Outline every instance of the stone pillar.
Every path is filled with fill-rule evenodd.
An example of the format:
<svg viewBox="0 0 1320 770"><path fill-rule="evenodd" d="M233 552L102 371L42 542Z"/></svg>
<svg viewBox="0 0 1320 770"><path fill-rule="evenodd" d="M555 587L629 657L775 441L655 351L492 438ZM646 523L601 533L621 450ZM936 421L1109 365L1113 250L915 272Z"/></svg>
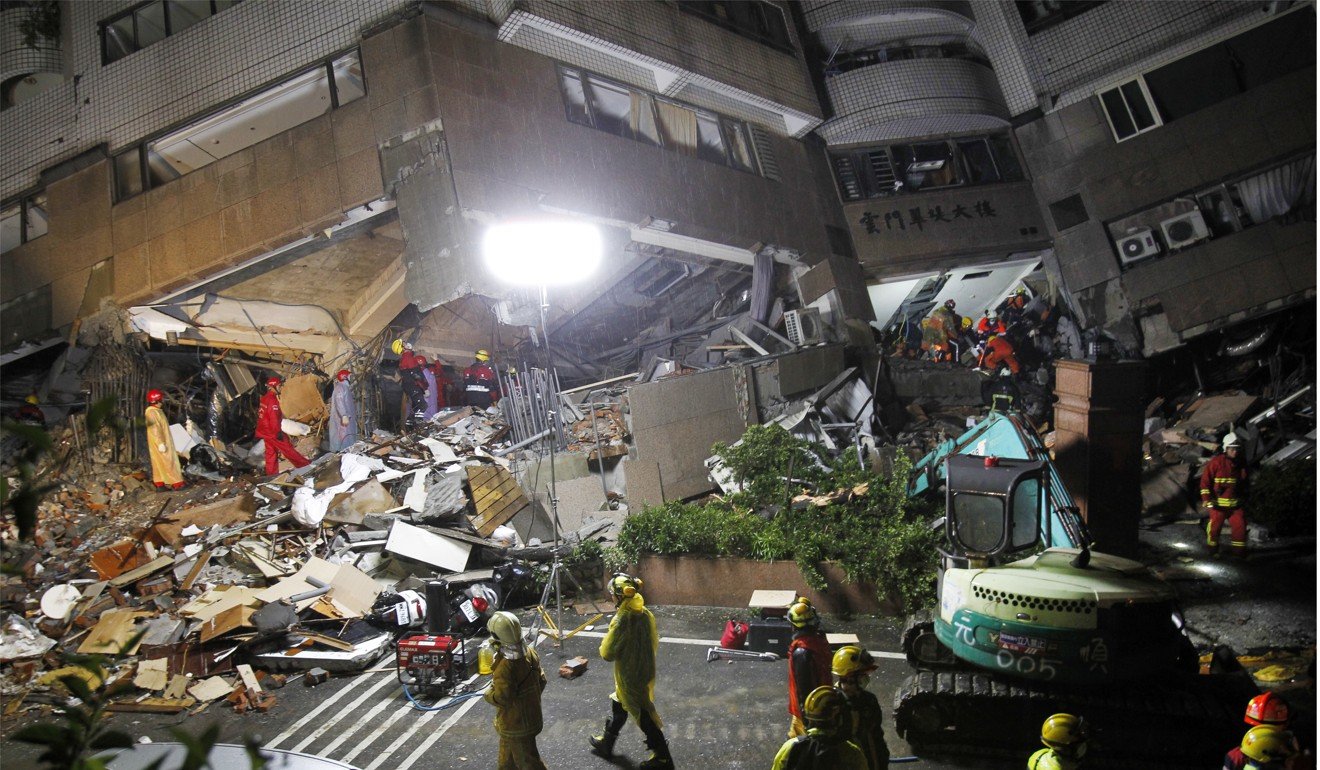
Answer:
<svg viewBox="0 0 1320 770"><path fill-rule="evenodd" d="M1056 366L1055 443L1053 453L1058 471L1092 533L1096 550L1120 556L1136 557L1141 506L1142 436L1145 400L1145 363L1140 361L1104 362L1058 360Z"/></svg>

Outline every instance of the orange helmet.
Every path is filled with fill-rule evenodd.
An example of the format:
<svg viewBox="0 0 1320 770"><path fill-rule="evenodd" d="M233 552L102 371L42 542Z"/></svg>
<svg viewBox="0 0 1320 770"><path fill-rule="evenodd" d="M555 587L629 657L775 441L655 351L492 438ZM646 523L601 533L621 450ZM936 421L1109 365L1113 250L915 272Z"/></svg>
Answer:
<svg viewBox="0 0 1320 770"><path fill-rule="evenodd" d="M337 381L343 381L348 380L351 374L350 370L346 369L340 369L337 374Z"/></svg>
<svg viewBox="0 0 1320 770"><path fill-rule="evenodd" d="M1247 707L1244 719L1244 723L1255 726L1264 725L1286 726L1290 720L1290 707L1284 698L1272 692L1268 691L1251 699Z"/></svg>
<svg viewBox="0 0 1320 770"><path fill-rule="evenodd" d="M162 402L164 395L162 391L157 389L150 389L146 395L146 402L149 404L158 404Z"/></svg>

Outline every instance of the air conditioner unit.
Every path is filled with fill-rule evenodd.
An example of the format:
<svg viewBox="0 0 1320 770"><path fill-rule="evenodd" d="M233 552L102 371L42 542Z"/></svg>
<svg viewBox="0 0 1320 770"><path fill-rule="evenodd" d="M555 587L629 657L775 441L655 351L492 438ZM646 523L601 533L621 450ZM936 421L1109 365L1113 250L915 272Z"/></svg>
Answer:
<svg viewBox="0 0 1320 770"><path fill-rule="evenodd" d="M1209 238L1210 232L1202 214L1199 210L1194 210L1163 220L1160 225L1166 245L1172 250L1185 247Z"/></svg>
<svg viewBox="0 0 1320 770"><path fill-rule="evenodd" d="M785 311L784 319L787 335L792 343L799 346L815 345L824 342L824 331L819 309L815 308Z"/></svg>
<svg viewBox="0 0 1320 770"><path fill-rule="evenodd" d="M1116 244L1123 264L1131 264L1158 255L1161 250L1151 228L1143 228L1131 231L1117 240Z"/></svg>

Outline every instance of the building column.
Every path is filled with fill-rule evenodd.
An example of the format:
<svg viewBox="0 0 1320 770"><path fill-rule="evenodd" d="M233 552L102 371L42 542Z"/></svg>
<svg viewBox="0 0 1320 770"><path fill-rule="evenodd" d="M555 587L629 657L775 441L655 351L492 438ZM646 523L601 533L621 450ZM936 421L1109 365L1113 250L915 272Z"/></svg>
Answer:
<svg viewBox="0 0 1320 770"><path fill-rule="evenodd" d="M1141 506L1142 436L1144 416L1146 363L1139 361L1107 362L1056 360L1055 443L1053 452L1059 473L1093 536L1095 550L1121 556L1136 557Z"/></svg>

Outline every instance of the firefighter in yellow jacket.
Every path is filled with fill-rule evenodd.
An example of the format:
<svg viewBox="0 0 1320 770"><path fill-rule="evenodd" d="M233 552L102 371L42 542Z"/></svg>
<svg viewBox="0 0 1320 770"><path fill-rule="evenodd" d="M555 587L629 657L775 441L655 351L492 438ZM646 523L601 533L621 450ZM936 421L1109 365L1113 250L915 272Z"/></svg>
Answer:
<svg viewBox="0 0 1320 770"><path fill-rule="evenodd" d="M486 625L492 636L491 646L482 651L481 665L484 670L489 659L489 672L492 676L491 685L483 697L496 708L493 727L500 736L498 770L547 770L536 744L536 737L543 728L541 695L546 685L546 679L535 650L523 643L520 623L512 612L498 611L492 616Z"/></svg>
<svg viewBox="0 0 1320 770"><path fill-rule="evenodd" d="M163 392L152 388L146 395L147 406L144 413L148 446L154 486L161 491L167 488L178 490L185 487L177 454L169 428L169 422L160 405L163 401Z"/></svg>
<svg viewBox="0 0 1320 770"><path fill-rule="evenodd" d="M659 770L675 766L653 701L656 670L656 655L659 641L654 616L645 606L643 597L639 592L642 580L622 573L615 573L609 585L617 610L599 650L603 660L614 663L615 690L611 695L611 715L606 721L604 733L590 738L591 749L601 757L610 758L621 730L630 715L635 719L645 736L651 756L637 766L642 770Z"/></svg>

